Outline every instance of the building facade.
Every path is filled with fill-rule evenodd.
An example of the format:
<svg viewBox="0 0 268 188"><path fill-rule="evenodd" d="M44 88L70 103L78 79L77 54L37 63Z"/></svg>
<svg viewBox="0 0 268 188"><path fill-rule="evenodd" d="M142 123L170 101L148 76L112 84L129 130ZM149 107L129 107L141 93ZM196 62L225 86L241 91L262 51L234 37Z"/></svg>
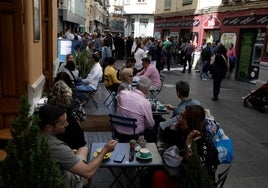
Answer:
<svg viewBox="0 0 268 188"><path fill-rule="evenodd" d="M59 32L63 31L64 33L65 29L69 29L73 32L79 32L81 28L81 30L85 30L84 27L86 16L85 11L86 4L84 3L87 1L81 0L59 0L57 1L58 13L58 30Z"/></svg>
<svg viewBox="0 0 268 188"><path fill-rule="evenodd" d="M171 0L167 0L163 1L157 1L156 7L154 36L162 39L169 35L176 36L180 39L183 38L192 40L197 50L201 47L202 41L204 38L208 42L219 40L227 47L229 43L233 43L237 52L239 61L236 72L236 79L243 81L248 81L253 82L257 81L262 83L268 81L268 56L267 37L268 31L267 27L268 23L268 1L260 0L196 0L185 0L181 1Z"/></svg>
<svg viewBox="0 0 268 188"><path fill-rule="evenodd" d="M109 4L105 5L108 7L109 17L109 29L111 33L116 34L123 34L124 32L124 23L125 17L123 14L124 0L109 0L108 2Z"/></svg>
<svg viewBox="0 0 268 188"><path fill-rule="evenodd" d="M135 37L140 37L153 36L154 30L154 16L155 10L156 0L125 0L124 3L123 13L125 17L124 26L124 34L125 36L129 36L131 35Z"/></svg>

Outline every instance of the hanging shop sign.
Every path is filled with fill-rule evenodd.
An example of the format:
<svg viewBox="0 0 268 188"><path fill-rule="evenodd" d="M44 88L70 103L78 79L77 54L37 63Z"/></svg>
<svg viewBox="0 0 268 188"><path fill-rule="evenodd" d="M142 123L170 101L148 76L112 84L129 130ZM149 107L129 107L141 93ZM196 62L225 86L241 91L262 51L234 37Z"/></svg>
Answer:
<svg viewBox="0 0 268 188"><path fill-rule="evenodd" d="M248 16L232 17L228 17L224 18L222 22L223 26L237 26L254 25L267 25L268 23L268 15L258 15L254 16Z"/></svg>
<svg viewBox="0 0 268 188"><path fill-rule="evenodd" d="M174 27L198 27L200 23L200 21L198 20L181 20L181 21L165 22L159 23L155 23L155 28L159 28Z"/></svg>

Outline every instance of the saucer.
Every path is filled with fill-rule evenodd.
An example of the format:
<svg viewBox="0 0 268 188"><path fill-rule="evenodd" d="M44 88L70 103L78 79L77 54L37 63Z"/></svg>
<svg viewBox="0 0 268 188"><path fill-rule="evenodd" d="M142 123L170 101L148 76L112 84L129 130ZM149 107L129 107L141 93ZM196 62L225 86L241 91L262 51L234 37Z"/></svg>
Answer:
<svg viewBox="0 0 268 188"><path fill-rule="evenodd" d="M136 157L143 160L147 160L152 158L152 153L149 153L151 154L147 157L146 158L142 157L141 158L141 154L142 153L138 152L136 153Z"/></svg>
<svg viewBox="0 0 268 188"><path fill-rule="evenodd" d="M111 155L110 151L109 153L105 153L107 154L102 158L105 159L109 159ZM96 150L93 154L94 157L97 157L98 156L98 152Z"/></svg>

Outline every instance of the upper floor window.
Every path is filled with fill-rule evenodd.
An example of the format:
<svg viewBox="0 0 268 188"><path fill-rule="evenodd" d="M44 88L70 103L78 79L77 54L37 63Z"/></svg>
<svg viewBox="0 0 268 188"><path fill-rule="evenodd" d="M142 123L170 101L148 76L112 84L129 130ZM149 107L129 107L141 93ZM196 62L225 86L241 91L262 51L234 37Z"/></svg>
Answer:
<svg viewBox="0 0 268 188"><path fill-rule="evenodd" d="M167 9L171 9L171 0L165 0L164 10L165 9L166 10Z"/></svg>
<svg viewBox="0 0 268 188"><path fill-rule="evenodd" d="M140 3L146 2L146 0L138 0L139 4Z"/></svg>
<svg viewBox="0 0 268 188"><path fill-rule="evenodd" d="M192 0L183 0L182 4L183 2L183 6L184 5L192 4Z"/></svg>
<svg viewBox="0 0 268 188"><path fill-rule="evenodd" d="M124 3L125 4L130 4L130 0L125 0Z"/></svg>

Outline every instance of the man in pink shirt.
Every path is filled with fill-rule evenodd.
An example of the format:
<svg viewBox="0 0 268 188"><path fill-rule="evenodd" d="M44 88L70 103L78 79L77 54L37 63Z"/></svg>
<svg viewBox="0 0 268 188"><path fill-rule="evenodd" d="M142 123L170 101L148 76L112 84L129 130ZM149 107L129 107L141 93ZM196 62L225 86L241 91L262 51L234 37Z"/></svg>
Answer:
<svg viewBox="0 0 268 188"><path fill-rule="evenodd" d="M146 57L142 59L143 70L137 73L135 77L140 78L141 76L145 76L149 78L152 82L152 87L149 89L159 89L160 85L161 85L160 76L159 72L158 71L154 65L150 63L150 59L147 57ZM135 81L135 78L134 79Z"/></svg>
<svg viewBox="0 0 268 188"><path fill-rule="evenodd" d="M151 85L151 80L144 76L140 78L134 91L121 91L117 96L118 103L117 110L117 114L125 117L129 117L137 119L136 126L137 124L136 133L140 135L144 134L145 135L145 139L150 140L150 138L146 138L146 134L143 133L146 131L154 131L155 129L154 130L155 121L154 121L151 107L151 103L146 99L146 95L148 94L149 89ZM127 128L120 126L117 127L115 127L116 131L115 132L115 137L120 139L118 140L122 141L126 141L132 139L131 134L132 136L133 132L132 128Z"/></svg>

